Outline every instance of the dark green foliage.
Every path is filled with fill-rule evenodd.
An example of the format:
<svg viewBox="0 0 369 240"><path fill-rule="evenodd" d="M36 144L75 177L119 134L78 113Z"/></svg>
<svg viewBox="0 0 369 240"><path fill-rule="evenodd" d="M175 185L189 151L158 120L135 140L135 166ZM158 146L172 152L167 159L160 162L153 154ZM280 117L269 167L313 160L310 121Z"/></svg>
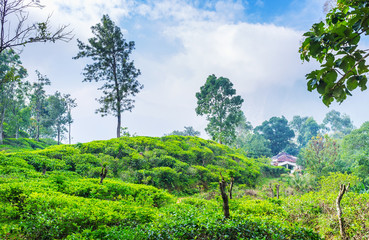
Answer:
<svg viewBox="0 0 369 240"><path fill-rule="evenodd" d="M261 173L262 173L264 177L280 177L281 174L286 174L290 172L287 168L279 166L274 166L265 164L261 166Z"/></svg>
<svg viewBox="0 0 369 240"><path fill-rule="evenodd" d="M288 146L289 142L295 135L293 131L289 128L287 119L283 116L281 117L273 117L268 120L270 121L265 121L261 124L263 125L257 126L254 130L255 132L260 134L266 139L270 141L270 145L271 149L273 155L276 155L281 152L284 148Z"/></svg>

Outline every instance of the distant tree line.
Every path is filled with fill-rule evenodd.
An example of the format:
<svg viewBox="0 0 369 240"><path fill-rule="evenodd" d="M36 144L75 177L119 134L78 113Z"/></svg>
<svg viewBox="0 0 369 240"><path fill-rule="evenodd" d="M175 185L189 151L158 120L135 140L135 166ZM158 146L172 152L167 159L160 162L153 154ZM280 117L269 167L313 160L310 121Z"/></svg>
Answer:
<svg viewBox="0 0 369 240"><path fill-rule="evenodd" d="M11 49L0 52L0 79L2 83L0 86L0 143L2 144L4 138L17 138L21 137L38 139L43 138L56 138L59 144L66 131L70 133L71 129L70 125L73 121L71 110L77 106L75 100L68 94L62 94L58 91L51 95L46 94L45 87L51 84L47 76L43 75L36 70L37 79L32 83L26 80L27 75L27 71L21 64L20 57ZM72 138L69 134L69 144Z"/></svg>

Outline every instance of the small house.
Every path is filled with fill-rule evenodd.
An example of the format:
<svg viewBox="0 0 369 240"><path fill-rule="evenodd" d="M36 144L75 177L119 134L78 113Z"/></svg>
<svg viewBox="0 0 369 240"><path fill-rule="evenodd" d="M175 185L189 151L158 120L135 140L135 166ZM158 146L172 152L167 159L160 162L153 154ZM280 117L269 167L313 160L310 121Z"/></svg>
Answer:
<svg viewBox="0 0 369 240"><path fill-rule="evenodd" d="M292 173L302 167L296 164L297 157L291 155L284 152L282 152L277 155L272 157L272 160L271 164L275 166L282 166L292 171L290 172Z"/></svg>

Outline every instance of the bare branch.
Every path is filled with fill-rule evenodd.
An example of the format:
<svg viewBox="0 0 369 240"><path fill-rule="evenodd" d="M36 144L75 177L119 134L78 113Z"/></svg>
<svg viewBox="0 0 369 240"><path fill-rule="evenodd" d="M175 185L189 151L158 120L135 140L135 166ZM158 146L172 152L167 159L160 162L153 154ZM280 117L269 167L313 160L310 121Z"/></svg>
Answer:
<svg viewBox="0 0 369 240"><path fill-rule="evenodd" d="M54 30L51 29L50 24L51 15L50 14L44 22L38 22L31 24L27 23L29 15L28 8L37 8L42 9L44 6L40 4L39 0L0 0L0 54L4 49L22 47L29 43L42 42L49 42L62 41L67 42L74 38L71 30L68 29L70 25L62 25ZM9 20L10 16L17 19L14 23Z"/></svg>

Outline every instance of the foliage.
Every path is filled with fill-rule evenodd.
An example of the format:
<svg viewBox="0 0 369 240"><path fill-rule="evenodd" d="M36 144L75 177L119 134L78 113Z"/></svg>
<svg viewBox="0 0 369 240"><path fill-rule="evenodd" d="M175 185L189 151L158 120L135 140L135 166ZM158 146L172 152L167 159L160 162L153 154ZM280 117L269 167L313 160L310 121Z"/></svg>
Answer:
<svg viewBox="0 0 369 240"><path fill-rule="evenodd" d="M103 106L95 111L103 116L110 114L116 117L118 122L117 127L117 137L120 137L121 123L121 114L125 111L131 111L134 106L134 100L129 97L134 96L144 87L136 79L140 74L140 70L136 69L133 61L130 61L129 57L133 50L135 45L133 41L126 42L120 29L109 17L108 15L104 15L101 20L101 23L91 27L92 32L95 36L88 40L88 45L78 40L78 46L80 51L74 59L78 59L84 57L92 58L93 64L87 64L84 70L85 82L98 81L106 82L98 89L103 91L103 96L97 101Z"/></svg>
<svg viewBox="0 0 369 240"><path fill-rule="evenodd" d="M5 138L4 141L3 145L1 145L0 150L6 151L9 152L16 152L30 150L43 149L51 145L54 145L58 143L50 139L40 139L40 141L36 141L32 139L24 138L17 138L19 139L11 138Z"/></svg>
<svg viewBox="0 0 369 240"><path fill-rule="evenodd" d="M342 114L339 112L334 110L330 110L332 111L328 112L323 120L323 124L325 124L326 129L332 131L335 138L342 138L342 136L349 134L354 128L353 124L349 116L345 114L340 115Z"/></svg>
<svg viewBox="0 0 369 240"><path fill-rule="evenodd" d="M188 126L188 127L185 126L183 131L176 130L168 134L165 135L171 135L188 136L199 136L200 134L200 132L195 130L192 126Z"/></svg>
<svg viewBox="0 0 369 240"><path fill-rule="evenodd" d="M339 144L332 138L327 135L322 136L318 135L317 137L313 137L309 142L307 146L301 151L300 156L299 164L301 164L305 167L307 171L318 177L326 175L331 171L335 171L335 164L339 158Z"/></svg>
<svg viewBox="0 0 369 240"><path fill-rule="evenodd" d="M261 134L266 139L270 141L271 150L273 155L276 155L282 151L289 143L290 139L291 139L295 136L293 131L289 128L287 119L283 116L281 117L273 117L268 120L270 121L265 121L261 124L263 125L257 126L254 130L255 132Z"/></svg>
<svg viewBox="0 0 369 240"><path fill-rule="evenodd" d="M54 127L57 134L57 138L58 144L60 144L62 135L66 130L65 126L68 122L68 120L71 121L70 111L69 113L68 111L68 107L66 99L57 91L54 95L49 96L47 100L48 104L48 108L47 108L49 120L52 122L53 129Z"/></svg>
<svg viewBox="0 0 369 240"><path fill-rule="evenodd" d="M287 220L306 226L310 226L321 235L325 239L339 239L339 230L336 206L338 192L312 192L297 196L291 196L286 198L283 205L287 213ZM369 212L368 210L369 194L357 194L350 192L341 200L341 205L345 222L346 233L347 233L349 239L365 239L369 237L369 224Z"/></svg>
<svg viewBox="0 0 369 240"><path fill-rule="evenodd" d="M235 129L241 120L242 118L242 111L240 110L243 100L240 95L235 95L236 91L229 79L222 77L217 78L214 74L208 77L205 84L200 88L200 92L196 92L197 104L196 111L197 115L206 115L209 122L205 130L212 138L214 140L219 142L228 144L233 142L235 137Z"/></svg>
<svg viewBox="0 0 369 240"><path fill-rule="evenodd" d="M263 157L263 156L267 157L271 157L272 155L271 149L270 146L270 142L261 135L259 134L248 133L241 137L237 137L235 144L237 144L237 147L243 150L244 150L248 157L255 158Z"/></svg>
<svg viewBox="0 0 369 240"><path fill-rule="evenodd" d="M301 59L308 61L312 58L316 59L321 64L319 69L315 70L305 76L308 80L307 87L309 91L317 90L321 96L324 104L329 106L333 100L340 102L344 101L349 94L359 86L362 91L367 89L367 78L366 74L369 70L365 60L369 55L368 50L363 50L358 47L361 37L369 34L368 28L369 22L366 20L369 18L368 7L368 2L364 0L337 0L337 6L329 11L324 22L315 23L310 30L304 34L305 38L300 48Z"/></svg>
<svg viewBox="0 0 369 240"><path fill-rule="evenodd" d="M350 187L351 189L355 189L358 185L360 181L358 177L353 175L350 175L346 173L342 173L336 172L335 173L331 172L328 176L324 176L320 179L321 191L327 193L331 192L335 193L339 192L340 186L340 185L344 184L347 186L350 182Z"/></svg>
<svg viewBox="0 0 369 240"><path fill-rule="evenodd" d="M292 121L289 124L291 128L295 131L295 135L297 138L298 147L301 149L301 148L305 147L308 142L312 137L316 137L318 135L319 131L322 128L317 123L312 117L306 117L294 116Z"/></svg>
<svg viewBox="0 0 369 240"><path fill-rule="evenodd" d="M118 227L101 229L96 231L86 231L81 234L72 235L69 239L77 239L83 237L89 239L98 238L103 239L108 236L112 239L119 239L123 236L128 239L298 239L320 239L319 235L308 229L266 217L266 215L277 212L271 209L277 207L275 204L264 201L259 201L242 204L233 204L232 209L237 212L235 217L229 220L223 219L221 212L217 207L214 201L209 201L192 198L183 200L180 204L168 206L162 210L162 216L158 222L144 225L131 229Z"/></svg>
<svg viewBox="0 0 369 240"><path fill-rule="evenodd" d="M0 154L0 238L9 239L194 239L319 239L333 239L340 235L336 219L335 201L337 193L335 188L338 184L350 182L354 187L358 181L358 177L346 174L335 173L321 179L321 191L302 194L308 174L296 175L296 186L301 186L297 196L282 197L287 194L281 192L280 199L273 198L257 199L246 194L248 186L252 186L260 172L277 176L283 168L270 166L267 159L252 160L247 158L238 151L216 143L195 137L167 136L161 138L139 137L123 137L116 139L73 145L57 145L41 150ZM353 239L364 239L368 237L369 217L367 207L369 195L350 192L341 200L348 236ZM215 189L207 194L199 194L198 197L182 196L206 191L219 184L219 170L228 181L232 175L235 180L235 198L230 200L231 219L223 219L219 190ZM98 173L103 165L109 169L109 173L103 184L99 184ZM183 195L178 199L164 190L149 185L155 185ZM124 177L143 184L126 183L115 177ZM359 192L356 186L353 191ZM47 169L44 175L42 169Z"/></svg>
<svg viewBox="0 0 369 240"><path fill-rule="evenodd" d="M16 102L15 100L17 93L17 89L21 89L21 79L27 76L27 72L25 68L21 64L20 57L12 50L8 50L0 52L0 144L4 143L3 142L4 130L4 121L6 117L6 113L11 109L13 104Z"/></svg>

